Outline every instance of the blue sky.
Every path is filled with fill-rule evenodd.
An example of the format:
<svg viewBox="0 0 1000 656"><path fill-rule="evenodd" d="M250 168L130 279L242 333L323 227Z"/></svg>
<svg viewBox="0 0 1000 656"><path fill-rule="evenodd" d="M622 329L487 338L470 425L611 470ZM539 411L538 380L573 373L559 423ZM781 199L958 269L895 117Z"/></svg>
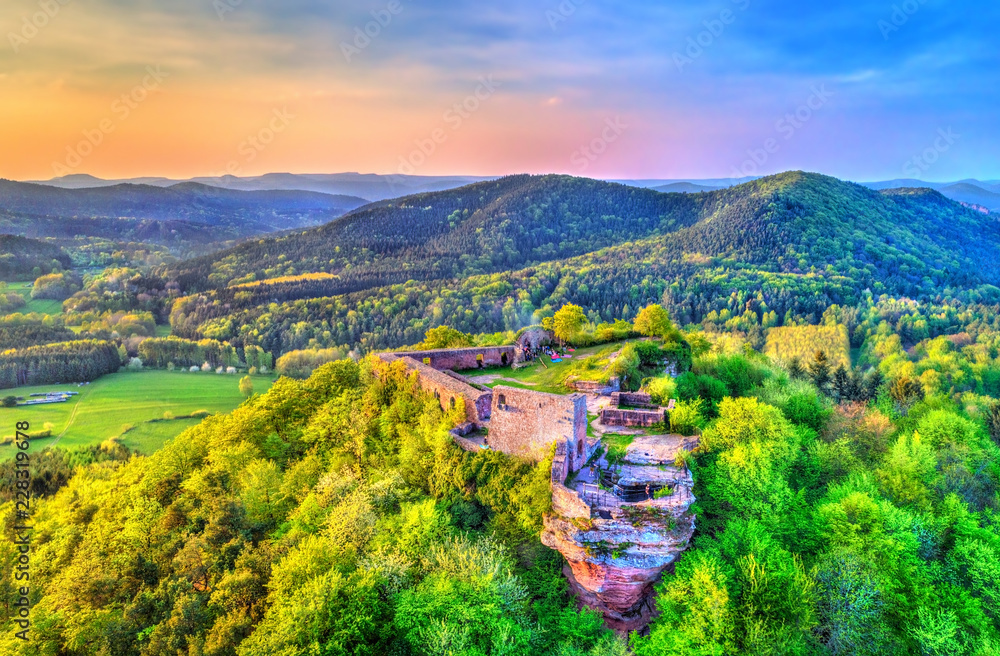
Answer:
<svg viewBox="0 0 1000 656"><path fill-rule="evenodd" d="M176 0L172 1L69 0L29 39L16 39L38 8L37 0L11 0L0 13L7 48L0 51L0 143L21 156L0 168L6 177L42 177L79 151L80 136L110 116L112 101L138 84L147 66L161 66L170 76L72 170L100 175L200 175L218 173L235 164L240 173L342 171L495 174L518 172L562 172L604 177L708 178L805 168L859 181L916 176L929 180L1000 177L1000 47L1000 2L941 1L796 3L759 0L654 3L589 1L485 3L391 0L355 1ZM296 118L262 148L244 148L246 141L266 130L275 109L286 110ZM376 36L355 41L357 28Z"/></svg>

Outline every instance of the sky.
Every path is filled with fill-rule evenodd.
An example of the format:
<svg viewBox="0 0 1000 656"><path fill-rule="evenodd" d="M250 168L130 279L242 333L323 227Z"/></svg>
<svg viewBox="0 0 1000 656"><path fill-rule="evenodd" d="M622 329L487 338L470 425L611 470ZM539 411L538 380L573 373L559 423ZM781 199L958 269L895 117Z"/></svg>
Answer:
<svg viewBox="0 0 1000 656"><path fill-rule="evenodd" d="M723 0L650 3L594 0L476 2L424 0L3 0L0 11L0 177L24 180L83 172L105 178L346 172L489 175L516 173L564 173L603 178L690 179L739 177L802 169L859 181L911 178L926 180L1000 179L1000 4L993 0L826 1Z"/></svg>

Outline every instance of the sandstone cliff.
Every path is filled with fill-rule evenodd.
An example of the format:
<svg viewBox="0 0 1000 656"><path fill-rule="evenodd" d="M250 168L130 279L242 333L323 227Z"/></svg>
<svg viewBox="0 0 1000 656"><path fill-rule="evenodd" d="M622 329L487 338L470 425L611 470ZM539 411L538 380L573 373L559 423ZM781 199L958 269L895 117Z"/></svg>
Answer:
<svg viewBox="0 0 1000 656"><path fill-rule="evenodd" d="M624 633L645 628L655 611L654 588L664 571L669 571L682 552L686 550L695 530L695 517L689 511L695 499L691 492L693 480L689 471L672 465L679 451L697 446L697 441L676 436L660 436L637 440L626 459L633 462L619 468L620 481L632 486L663 486L673 491L669 496L633 503L624 502L611 491L600 489L584 471L569 487L553 482L553 513L545 516L542 543L563 555L567 562L564 574L581 602L601 612L609 628Z"/></svg>

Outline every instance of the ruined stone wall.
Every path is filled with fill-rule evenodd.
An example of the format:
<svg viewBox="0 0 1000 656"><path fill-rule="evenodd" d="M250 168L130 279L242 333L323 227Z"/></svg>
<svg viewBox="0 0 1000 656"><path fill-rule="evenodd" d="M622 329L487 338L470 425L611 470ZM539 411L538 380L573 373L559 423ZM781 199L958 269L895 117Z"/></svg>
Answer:
<svg viewBox="0 0 1000 656"><path fill-rule="evenodd" d="M491 411L491 423L487 442L492 449L505 453L537 461L545 459L553 443L566 445L568 471L576 471L586 463L587 440L586 435L588 419L587 415L586 398L581 395L563 396L501 386L493 389L493 405Z"/></svg>
<svg viewBox="0 0 1000 656"><path fill-rule="evenodd" d="M485 367L498 366L510 366L515 363L519 349L515 346L451 349L427 351L402 352L395 355L405 357L410 357L427 365L437 370L470 370Z"/></svg>
<svg viewBox="0 0 1000 656"><path fill-rule="evenodd" d="M552 333L541 328L527 330L518 338L517 343L520 347L527 347L536 349L542 346L553 344L555 339Z"/></svg>
<svg viewBox="0 0 1000 656"><path fill-rule="evenodd" d="M564 483L570 472L569 462L567 458L567 443L563 442L557 445L553 460L551 472L551 483L553 511L560 516L568 518L591 519L591 507L579 497L578 493L567 487Z"/></svg>
<svg viewBox="0 0 1000 656"><path fill-rule="evenodd" d="M553 512L558 515L568 519L591 519L592 513L590 505L583 501L576 492L568 488L561 483L552 483L552 496Z"/></svg>
<svg viewBox="0 0 1000 656"><path fill-rule="evenodd" d="M435 396L439 401L443 410L449 411L460 398L465 400L467 421L477 425L489 418L491 409L492 393L478 389L464 382L426 365L410 357L401 357L409 370L416 373L421 388L426 392ZM383 360L390 361L395 358L383 358Z"/></svg>
<svg viewBox="0 0 1000 656"><path fill-rule="evenodd" d="M601 395L608 395L620 391L620 382L618 378L613 378L607 383L603 383L596 381L591 381L575 380L567 381L566 385L570 388L576 391Z"/></svg>
<svg viewBox="0 0 1000 656"><path fill-rule="evenodd" d="M612 405L617 408L624 406L628 406L636 408L643 408L654 409L658 407L653 401L650 394L641 393L619 392L613 392L611 396Z"/></svg>
<svg viewBox="0 0 1000 656"><path fill-rule="evenodd" d="M467 438L453 434L452 436L454 441L457 446L466 451L474 453L482 452L483 447L476 442Z"/></svg>
<svg viewBox="0 0 1000 656"><path fill-rule="evenodd" d="M563 442L556 445L551 472L551 481L553 485L564 483L569 475L570 471L569 463L567 459L567 444Z"/></svg>
<svg viewBox="0 0 1000 656"><path fill-rule="evenodd" d="M625 410L609 408L601 410L600 418L601 423L607 426L632 427L650 427L654 425L665 421L665 414L662 409L654 410Z"/></svg>

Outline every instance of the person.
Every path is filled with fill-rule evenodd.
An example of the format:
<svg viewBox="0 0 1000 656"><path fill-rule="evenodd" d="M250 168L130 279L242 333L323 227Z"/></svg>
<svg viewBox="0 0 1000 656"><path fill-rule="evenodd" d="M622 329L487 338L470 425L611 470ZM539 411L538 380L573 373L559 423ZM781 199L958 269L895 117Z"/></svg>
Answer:
<svg viewBox="0 0 1000 656"><path fill-rule="evenodd" d="M646 492L647 500L649 500L652 498L651 495L651 489L649 484L647 484L646 487Z"/></svg>

